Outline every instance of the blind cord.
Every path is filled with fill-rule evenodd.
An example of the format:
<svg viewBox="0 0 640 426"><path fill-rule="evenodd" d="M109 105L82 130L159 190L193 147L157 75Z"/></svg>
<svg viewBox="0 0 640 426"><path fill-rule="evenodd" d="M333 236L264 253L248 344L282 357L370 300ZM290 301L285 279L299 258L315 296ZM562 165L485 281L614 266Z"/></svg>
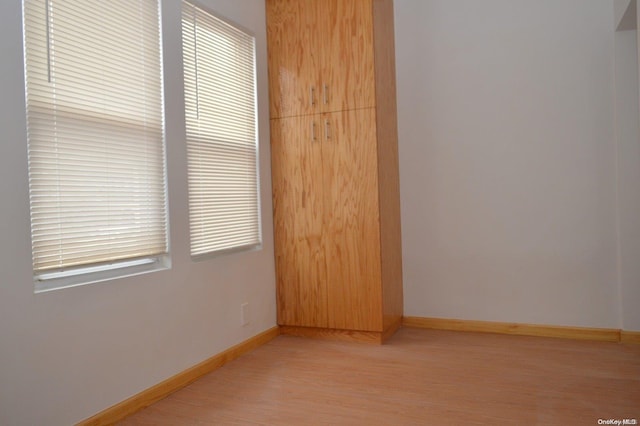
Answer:
<svg viewBox="0 0 640 426"><path fill-rule="evenodd" d="M48 83L51 83L51 54L50 49L51 51L51 39L50 32L51 28L50 19L50 2L53 0L46 0L45 3L46 25L46 40L47 62L47 75Z"/></svg>

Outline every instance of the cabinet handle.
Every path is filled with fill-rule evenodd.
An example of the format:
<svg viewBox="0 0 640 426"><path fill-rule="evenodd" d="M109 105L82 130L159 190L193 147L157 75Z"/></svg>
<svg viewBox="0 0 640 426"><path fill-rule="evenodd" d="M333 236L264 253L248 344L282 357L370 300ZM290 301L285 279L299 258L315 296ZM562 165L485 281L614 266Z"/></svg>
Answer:
<svg viewBox="0 0 640 426"><path fill-rule="evenodd" d="M331 134L331 130L330 121L327 119L325 119L325 138L326 140L330 140L332 138Z"/></svg>
<svg viewBox="0 0 640 426"><path fill-rule="evenodd" d="M323 84L323 103L326 105L328 102L328 86L325 82L325 84Z"/></svg>
<svg viewBox="0 0 640 426"><path fill-rule="evenodd" d="M315 121L312 120L311 125L311 141L314 142L317 140L316 135L316 125Z"/></svg>
<svg viewBox="0 0 640 426"><path fill-rule="evenodd" d="M310 88L310 102L311 106L315 106L315 89L312 85Z"/></svg>

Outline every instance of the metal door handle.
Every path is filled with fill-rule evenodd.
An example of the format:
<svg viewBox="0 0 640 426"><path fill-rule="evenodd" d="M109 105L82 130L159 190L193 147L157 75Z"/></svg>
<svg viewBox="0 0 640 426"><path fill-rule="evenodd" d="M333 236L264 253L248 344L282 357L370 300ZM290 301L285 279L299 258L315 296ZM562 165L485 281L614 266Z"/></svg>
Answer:
<svg viewBox="0 0 640 426"><path fill-rule="evenodd" d="M325 119L325 139L327 140L331 139L331 130L330 121L327 119Z"/></svg>

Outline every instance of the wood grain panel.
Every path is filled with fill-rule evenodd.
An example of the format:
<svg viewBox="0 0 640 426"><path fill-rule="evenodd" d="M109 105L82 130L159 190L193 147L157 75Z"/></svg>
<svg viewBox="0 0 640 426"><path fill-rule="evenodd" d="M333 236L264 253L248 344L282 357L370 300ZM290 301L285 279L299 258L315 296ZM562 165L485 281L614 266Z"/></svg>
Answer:
<svg viewBox="0 0 640 426"><path fill-rule="evenodd" d="M324 327L328 326L327 317L326 264L323 236L324 232L324 180L322 164L321 119L320 115L271 120L272 183L273 189L274 228L277 281L278 324ZM315 141L313 137L314 131L316 135Z"/></svg>
<svg viewBox="0 0 640 426"><path fill-rule="evenodd" d="M266 0L266 7L270 109L271 118L286 117L319 112L320 96L319 83L321 68L321 52L319 41L321 35L320 22L317 18L316 0ZM314 90L313 99L310 90Z"/></svg>
<svg viewBox="0 0 640 426"><path fill-rule="evenodd" d="M323 95L322 111L327 112L369 107L375 106L372 8L371 0L319 0L315 3L319 9L318 16L321 21L322 35L321 43L322 53L322 63L321 84L324 92L326 85L326 91Z"/></svg>
<svg viewBox="0 0 640 426"><path fill-rule="evenodd" d="M598 419L640 419L640 346L609 343L531 337L402 328L384 345L368 345L281 336L124 421L123 425L154 425L399 425L598 425Z"/></svg>
<svg viewBox="0 0 640 426"><path fill-rule="evenodd" d="M373 0L374 38L376 93L376 115L378 172L380 207L380 237L382 277L383 321L385 329L399 320L403 314L402 248L401 233L399 166L397 124L396 87L393 2L389 0Z"/></svg>
<svg viewBox="0 0 640 426"><path fill-rule="evenodd" d="M615 329L590 328L559 326L539 325L497 322L464 320L433 318L413 317L403 317L403 326L410 327L456 331L465 331L520 335L526 336L549 337L572 339L616 342L620 342L620 330Z"/></svg>
<svg viewBox="0 0 640 426"><path fill-rule="evenodd" d="M94 426L111 425L124 418L156 402L207 374L221 367L231 361L277 337L280 333L279 328L274 327L224 351L186 370L179 373L168 379L91 417L80 422L77 426Z"/></svg>
<svg viewBox="0 0 640 426"><path fill-rule="evenodd" d="M322 115L330 134L323 141L325 199L324 204L327 225L325 244L327 263L327 292L329 303L328 319L330 328L374 331L383 331L381 313L380 242L378 208L378 190L376 156L375 112L373 108Z"/></svg>

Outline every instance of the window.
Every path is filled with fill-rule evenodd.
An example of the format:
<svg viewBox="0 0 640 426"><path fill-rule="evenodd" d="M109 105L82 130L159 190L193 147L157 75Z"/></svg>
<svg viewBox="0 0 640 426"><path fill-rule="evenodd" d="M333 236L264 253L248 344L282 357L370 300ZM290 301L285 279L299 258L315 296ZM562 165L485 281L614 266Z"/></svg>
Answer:
<svg viewBox="0 0 640 426"><path fill-rule="evenodd" d="M166 190L159 5L157 0L24 0L24 30L32 247L36 292L156 269L168 261Z"/></svg>
<svg viewBox="0 0 640 426"><path fill-rule="evenodd" d="M253 36L191 4L182 1L182 23L186 129L188 160L189 203L191 255L196 258L209 254L247 249L260 246L261 240L258 182L257 144L256 135L255 41Z"/></svg>

